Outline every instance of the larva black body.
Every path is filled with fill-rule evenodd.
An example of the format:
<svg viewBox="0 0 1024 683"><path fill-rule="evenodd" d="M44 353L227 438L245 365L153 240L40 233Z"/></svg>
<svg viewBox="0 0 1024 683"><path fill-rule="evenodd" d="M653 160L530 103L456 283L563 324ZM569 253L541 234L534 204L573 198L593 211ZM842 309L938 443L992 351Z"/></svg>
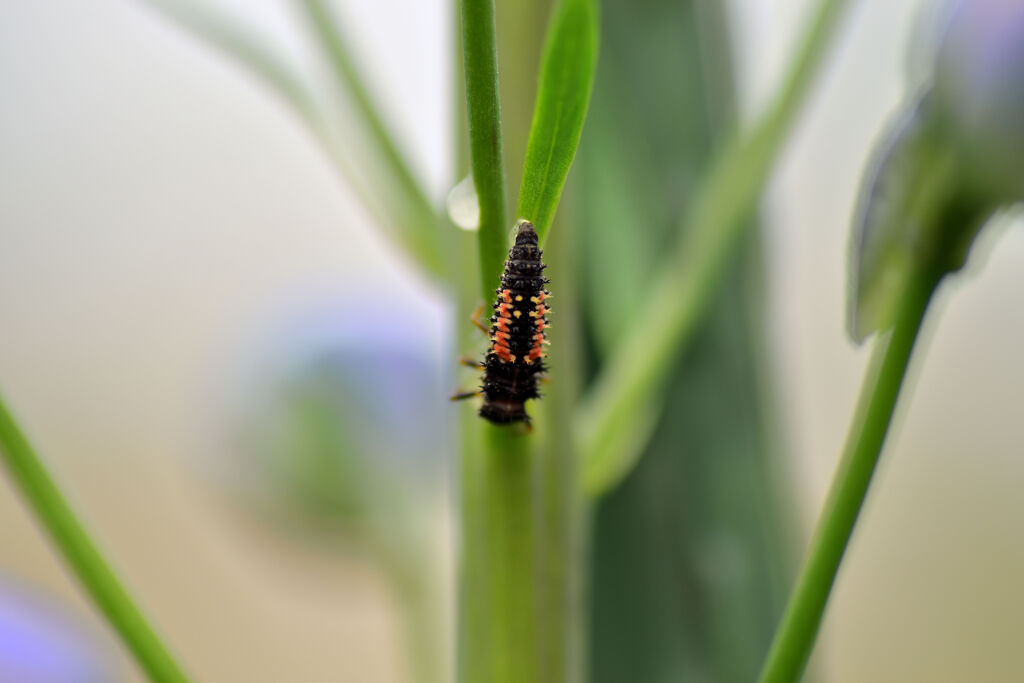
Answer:
<svg viewBox="0 0 1024 683"><path fill-rule="evenodd" d="M524 406L527 400L540 397L537 388L538 375L544 372L547 319L545 300L551 296L545 287L548 281L543 275L545 267L541 260L542 252L538 245L538 236L531 222L522 221L507 259L490 320L490 344L483 363L484 372L482 390L484 401L479 413L481 417L498 424L530 422Z"/></svg>

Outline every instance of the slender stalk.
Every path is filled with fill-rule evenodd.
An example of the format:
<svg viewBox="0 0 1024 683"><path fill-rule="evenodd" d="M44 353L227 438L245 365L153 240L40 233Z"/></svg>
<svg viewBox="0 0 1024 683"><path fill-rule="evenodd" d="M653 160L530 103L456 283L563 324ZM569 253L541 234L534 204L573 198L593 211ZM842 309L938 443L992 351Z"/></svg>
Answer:
<svg viewBox="0 0 1024 683"><path fill-rule="evenodd" d="M525 683L538 680L538 590L536 578L534 500L534 442L530 435L480 421L475 415L468 431L469 446L463 456L462 479L458 679L464 683Z"/></svg>
<svg viewBox="0 0 1024 683"><path fill-rule="evenodd" d="M497 287L508 247L508 233L511 227L508 223L497 70L496 30L493 0L462 0L462 33L465 81L472 173L479 204L480 215L478 241L481 290L485 302L490 303Z"/></svg>
<svg viewBox="0 0 1024 683"><path fill-rule="evenodd" d="M165 16L234 59L282 99L298 116L376 223L416 262L434 277L444 279L447 273L433 212L428 216L420 198L410 193L405 186L398 186L399 194L392 198L381 183L375 183L366 172L364 160L357 158L349 141L344 140L329 118L323 104L302 75L260 35L244 27L243 23L217 9L209 3L192 0L144 0Z"/></svg>
<svg viewBox="0 0 1024 683"><path fill-rule="evenodd" d="M343 92L351 96L356 109L368 129L369 137L378 153L382 157L411 211L415 213L422 230L433 232L437 229L436 212L430 200L376 106L365 83L358 70L335 18L327 4L322 0L305 0L302 4L310 23Z"/></svg>
<svg viewBox="0 0 1024 683"><path fill-rule="evenodd" d="M187 677L129 595L82 525L0 397L0 454L9 472L12 481L49 535L52 542L82 586L131 652L140 667L152 681L164 682L186 681Z"/></svg>
<svg viewBox="0 0 1024 683"><path fill-rule="evenodd" d="M599 496L619 483L638 461L636 447L624 447L648 417L650 400L660 390L665 368L692 336L720 282L730 260L755 222L750 220L771 171L803 105L848 0L821 0L777 98L749 133L738 137L721 152L683 221L687 235L656 279L633 327L608 362L592 390L584 398L574 428L582 461L582 484L589 496Z"/></svg>
<svg viewBox="0 0 1024 683"><path fill-rule="evenodd" d="M814 538L760 676L761 683L788 683L800 679L815 640L835 577L866 495L881 452L918 334L931 296L941 276L930 270L917 273L910 279L894 329L876 341L871 364L861 391L857 412Z"/></svg>
<svg viewBox="0 0 1024 683"><path fill-rule="evenodd" d="M485 453L483 465L482 494L486 502L484 523L488 570L489 644L490 675L483 679L491 683L524 683L538 679L537 635L538 607L536 594L533 489L533 439L526 435L510 435L510 427L500 427L487 424L484 428Z"/></svg>
<svg viewBox="0 0 1024 683"><path fill-rule="evenodd" d="M550 428L570 423L579 393L581 371L579 354L573 352L581 346L578 311L574 306L564 305L551 315L554 323L550 333L550 366L557 369L557 375L545 388L543 401L534 404L538 419L537 490L535 502L539 512L537 526L538 615L540 683L579 683L584 680L582 646L585 629L582 622L586 555L583 523L586 503L578 486L577 461L569 429ZM575 271L573 246L578 223L571 202L561 210L563 219L551 234L546 252L548 264L547 271L562 302L579 301L572 275Z"/></svg>

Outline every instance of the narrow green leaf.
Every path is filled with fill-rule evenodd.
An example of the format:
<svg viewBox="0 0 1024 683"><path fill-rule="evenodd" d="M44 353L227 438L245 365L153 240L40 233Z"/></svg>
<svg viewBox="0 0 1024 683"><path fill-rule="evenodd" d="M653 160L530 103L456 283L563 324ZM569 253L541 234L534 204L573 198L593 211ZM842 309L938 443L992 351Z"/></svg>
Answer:
<svg viewBox="0 0 1024 683"><path fill-rule="evenodd" d="M631 441L621 432L641 430L645 418L641 411L653 395L663 390L664 369L680 352L680 346L689 342L747 230L769 174L791 132L848 0L820 0L779 95L749 133L735 137L723 150L705 178L684 219L690 228L655 280L634 324L582 403L573 429L581 458L582 479L592 497L607 492L601 485L614 485L627 475L636 462L627 462L635 453L614 447Z"/></svg>
<svg viewBox="0 0 1024 683"><path fill-rule="evenodd" d="M462 4L462 31L466 93L472 175L479 202L479 225L478 242L482 292L485 303L493 300L508 249L508 221L497 70L496 32L493 0L464 0Z"/></svg>
<svg viewBox="0 0 1024 683"><path fill-rule="evenodd" d="M389 184L409 215L409 238L417 243L417 251L429 254L431 263L440 263L442 248L436 210L375 103L349 50L348 43L326 0L305 0L302 4L317 39L327 58L341 91L350 98L366 129L366 138L375 154L379 157L391 180Z"/></svg>
<svg viewBox="0 0 1024 683"><path fill-rule="evenodd" d="M541 66L534 115L527 146L517 216L532 221L543 243L551 223L579 142L591 94L596 69L599 39L599 18L596 0L560 0L554 11L548 30Z"/></svg>
<svg viewBox="0 0 1024 683"><path fill-rule="evenodd" d="M245 26L243 22L221 10L213 3L190 0L144 0L152 7L166 17L235 60L283 100L298 116L327 155L346 183L355 193L376 222L397 245L433 276L443 280L448 274L435 233L429 233L424 224L431 219L425 215L421 201L407 193L389 194L390 188L370 177L366 170L365 160L353 153L354 146L341 135L326 112L326 107L303 75L278 52L265 37Z"/></svg>

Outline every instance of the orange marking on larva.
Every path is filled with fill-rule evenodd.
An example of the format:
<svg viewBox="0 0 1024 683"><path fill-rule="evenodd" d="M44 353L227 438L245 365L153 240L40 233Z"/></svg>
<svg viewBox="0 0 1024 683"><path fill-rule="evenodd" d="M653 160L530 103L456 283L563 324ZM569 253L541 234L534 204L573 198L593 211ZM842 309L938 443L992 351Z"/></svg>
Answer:
<svg viewBox="0 0 1024 683"><path fill-rule="evenodd" d="M512 303L511 289L504 289L501 295L504 302L508 303Z"/></svg>
<svg viewBox="0 0 1024 683"><path fill-rule="evenodd" d="M541 348L538 345L531 350L529 354L528 359L530 361L536 360L543 357L544 355Z"/></svg>
<svg viewBox="0 0 1024 683"><path fill-rule="evenodd" d="M500 318L495 322L495 326L498 330L508 332L508 320L505 318Z"/></svg>
<svg viewBox="0 0 1024 683"><path fill-rule="evenodd" d="M545 306L541 305L537 307L537 317L543 316L544 314L548 312L548 310Z"/></svg>

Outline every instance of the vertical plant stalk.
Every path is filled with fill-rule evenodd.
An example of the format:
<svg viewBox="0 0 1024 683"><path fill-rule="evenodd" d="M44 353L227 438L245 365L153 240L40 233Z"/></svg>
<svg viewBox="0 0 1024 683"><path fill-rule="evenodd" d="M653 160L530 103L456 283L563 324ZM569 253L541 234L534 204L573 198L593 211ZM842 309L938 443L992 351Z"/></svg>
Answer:
<svg viewBox="0 0 1024 683"><path fill-rule="evenodd" d="M871 362L862 388L854 421L813 540L760 676L761 683L789 683L800 678L814 644L833 583L865 498L889 428L903 382L930 298L942 276L935 270L918 270L909 280L894 329L876 341Z"/></svg>
<svg viewBox="0 0 1024 683"><path fill-rule="evenodd" d="M141 668L151 680L162 683L188 681L187 677L129 595L82 525L0 397L0 454L9 472L12 482L49 535L56 548L87 593L120 637Z"/></svg>
<svg viewBox="0 0 1024 683"><path fill-rule="evenodd" d="M457 679L464 683L524 683L537 680L538 606L536 574L536 541L533 499L535 450L531 435L481 421L473 413L464 431L465 446L461 470L460 538Z"/></svg>
<svg viewBox="0 0 1024 683"><path fill-rule="evenodd" d="M489 304L499 283L508 246L508 221L497 70L496 30L493 0L462 0L462 34L465 81L472 175L478 199L480 215L478 236L481 291L485 302Z"/></svg>
<svg viewBox="0 0 1024 683"><path fill-rule="evenodd" d="M533 439L525 434L511 435L510 428L487 424L483 426L485 447L483 467L482 494L485 501L485 543L488 568L487 603L489 607L489 675L480 679L495 683L521 683L537 680L537 601L536 594L533 491Z"/></svg>
<svg viewBox="0 0 1024 683"><path fill-rule="evenodd" d="M438 228L436 212L428 196L384 120L356 66L343 35L327 3L323 0L304 0L303 5L306 14L342 92L350 97L373 142L373 147L383 160L396 184L401 188L400 194L421 231L425 233L419 239L424 250L438 250L439 242L435 237Z"/></svg>
<svg viewBox="0 0 1024 683"><path fill-rule="evenodd" d="M407 182L402 180L402 167L408 167L396 145L387 138L387 130L373 131L374 121L382 123L367 95L363 100L357 92L353 97L370 129L370 150L380 157L391 171L396 182L386 188L369 178L366 169L366 160L353 153L353 145L344 140L328 115L327 108L304 77L264 38L233 17L218 10L213 3L190 0L144 0L152 7L183 28L235 60L285 102L294 112L326 154L342 178L352 190L376 223L415 262L436 278L443 280L449 275L436 214L422 188L410 174ZM331 30L318 24L317 30Z"/></svg>
<svg viewBox="0 0 1024 683"><path fill-rule="evenodd" d="M570 423L579 391L581 370L579 354L573 352L581 346L577 307L565 304L579 300L573 275L575 271L573 241L576 237L578 222L573 215L563 220L548 242L548 270L563 305L551 315L555 323L550 331L550 365L557 370L557 377L544 388L544 400L539 404L538 427L540 434L536 464L537 490L536 564L537 568L539 683L581 683L584 679L583 641L586 633L583 622L586 557L584 520L586 503L577 484L576 460L569 430L550 427Z"/></svg>
<svg viewBox="0 0 1024 683"><path fill-rule="evenodd" d="M478 422L463 452L460 578L466 582L460 586L458 661L458 678L466 683L520 683L537 679L537 606L534 552L533 491L533 439L514 428L482 423L474 416L465 415L465 419ZM492 302L507 253L508 220L497 77L496 32L493 0L462 0L462 38L471 166L480 212L478 239L481 293L485 302Z"/></svg>

